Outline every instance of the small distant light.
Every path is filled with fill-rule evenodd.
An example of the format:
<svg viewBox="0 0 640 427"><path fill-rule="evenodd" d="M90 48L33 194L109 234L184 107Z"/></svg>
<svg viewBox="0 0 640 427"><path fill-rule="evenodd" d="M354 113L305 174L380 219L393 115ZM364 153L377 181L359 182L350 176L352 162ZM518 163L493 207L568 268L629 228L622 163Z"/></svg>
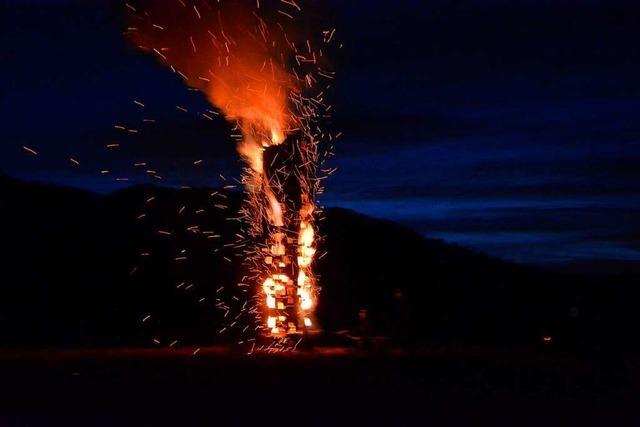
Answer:
<svg viewBox="0 0 640 427"><path fill-rule="evenodd" d="M552 341L552 337L550 336L543 336L542 338L543 342L547 343L551 343Z"/></svg>

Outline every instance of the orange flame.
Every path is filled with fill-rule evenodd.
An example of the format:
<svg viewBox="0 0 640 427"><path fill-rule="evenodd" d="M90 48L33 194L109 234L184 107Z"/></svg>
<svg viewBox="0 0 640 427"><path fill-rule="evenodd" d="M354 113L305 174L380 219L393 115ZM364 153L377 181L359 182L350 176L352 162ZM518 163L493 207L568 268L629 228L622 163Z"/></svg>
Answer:
<svg viewBox="0 0 640 427"><path fill-rule="evenodd" d="M272 31L263 20L242 1L227 1L213 5L203 1L189 8L185 2L163 0L152 2L145 6L144 20L133 22L128 35L135 44L142 49L155 53L160 61L182 76L186 84L203 92L211 103L222 111L226 119L235 122L244 136L236 149L256 175L254 186L264 190L270 206L270 220L275 225L282 226L282 210L280 204L264 179L263 152L266 147L281 144L295 119L288 107L290 94L298 90L296 77L287 71L285 64L290 54L289 43L281 27Z"/></svg>
<svg viewBox="0 0 640 427"><path fill-rule="evenodd" d="M236 148L248 166L244 181L253 200L261 200L254 206L259 210L264 207L261 196L267 200L266 217L271 225L279 228L285 226L283 205L272 188L264 163L264 151L268 147L282 144L294 128L302 128L309 148L297 147L301 151L308 150L303 165L311 164L317 158L315 130L311 132L309 123L318 105L323 105L322 96L302 96L301 87L310 88L317 79L312 74L291 72L287 65L294 55L297 63L316 64L316 56L308 39L304 41L308 59L289 40L281 23L270 26L257 14L255 0L229 0L215 2L203 0L143 0L144 10L126 4L134 13L127 35L138 47L156 55L159 61L181 76L188 85L203 92L211 103L222 111L226 119L234 123L243 135ZM275 336L297 331L298 325L285 315L292 303L291 290L297 288L295 313L307 328L312 326L311 311L315 304L315 278L311 270L315 249L313 221L315 189L308 180L316 170L304 165L305 177L300 176L303 205L297 213L300 219L296 246L291 246L294 240L281 231L272 232L269 238L270 246L263 261L271 267L268 274L262 271L262 292L267 310L265 326ZM291 259L297 260L297 277L295 282L285 271L292 263ZM324 31L325 44L332 39L334 31ZM296 2L283 2L299 10ZM297 108L298 115L291 111L292 104ZM317 73L331 79L329 74ZM292 218L289 224L298 224ZM252 212L254 220L259 214Z"/></svg>

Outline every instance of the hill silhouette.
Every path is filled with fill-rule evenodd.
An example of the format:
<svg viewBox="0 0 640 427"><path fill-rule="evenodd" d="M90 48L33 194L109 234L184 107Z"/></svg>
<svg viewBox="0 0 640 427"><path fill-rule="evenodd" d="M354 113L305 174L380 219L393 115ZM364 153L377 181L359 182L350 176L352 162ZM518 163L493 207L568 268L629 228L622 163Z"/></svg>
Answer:
<svg viewBox="0 0 640 427"><path fill-rule="evenodd" d="M242 198L240 194L204 188L175 189L147 186L130 188L104 196L73 189L25 182L1 174L4 278L0 291L1 346L103 346L150 345L155 338L162 346L177 340L182 344L208 344L239 340L238 327L221 331L251 291L238 285L243 279L240 254L232 248L241 223L233 218ZM358 330L358 311L367 309L373 333L408 343L458 342L471 344L541 346L541 336L552 336L554 345L569 348L637 345L631 329L637 318L635 307L635 273L612 275L584 275L556 272L505 262L440 240L428 239L398 224L368 217L342 208L327 208L319 219L320 235L317 269L322 292L317 309L318 322L327 333ZM240 317L237 322L251 322Z"/></svg>

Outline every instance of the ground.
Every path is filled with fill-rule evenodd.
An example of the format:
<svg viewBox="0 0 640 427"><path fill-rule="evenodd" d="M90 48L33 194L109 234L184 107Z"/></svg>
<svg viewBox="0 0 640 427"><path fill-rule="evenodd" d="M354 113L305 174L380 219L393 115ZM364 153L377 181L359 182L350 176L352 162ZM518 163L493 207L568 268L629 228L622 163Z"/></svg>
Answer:
<svg viewBox="0 0 640 427"><path fill-rule="evenodd" d="M615 358L582 360L578 357L546 351L516 351L450 347L425 349L408 353L365 354L342 348L325 348L278 355L248 354L228 348L204 348L194 357L191 349L51 350L7 351L0 353L1 377L0 424L4 426L65 426L246 425L463 425L636 425L640 418L634 411L639 395L637 363L628 358Z"/></svg>

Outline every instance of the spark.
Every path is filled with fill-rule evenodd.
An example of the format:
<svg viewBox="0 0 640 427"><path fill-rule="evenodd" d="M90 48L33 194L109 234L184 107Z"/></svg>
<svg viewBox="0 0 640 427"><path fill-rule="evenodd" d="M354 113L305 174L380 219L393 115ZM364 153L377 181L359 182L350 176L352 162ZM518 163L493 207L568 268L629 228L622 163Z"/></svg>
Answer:
<svg viewBox="0 0 640 427"><path fill-rule="evenodd" d="M27 146L22 146L22 149L34 155L38 155L38 152L31 148Z"/></svg>

